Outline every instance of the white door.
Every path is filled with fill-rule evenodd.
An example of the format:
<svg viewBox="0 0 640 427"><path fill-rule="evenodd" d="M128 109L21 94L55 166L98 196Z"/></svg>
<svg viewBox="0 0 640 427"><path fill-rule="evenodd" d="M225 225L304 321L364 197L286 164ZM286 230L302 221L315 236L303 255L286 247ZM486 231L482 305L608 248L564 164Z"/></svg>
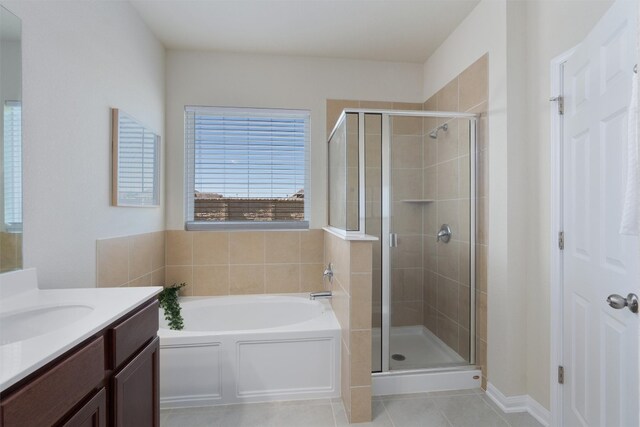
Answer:
<svg viewBox="0 0 640 427"><path fill-rule="evenodd" d="M637 427L639 423L638 355L639 316L627 308L613 309L606 301L609 294L640 294L640 257L638 236L620 236L619 231L626 179L627 125L633 67L637 1L617 0L564 65L564 86L565 104L563 150L563 221L565 236L563 256L563 361L565 376L562 397L563 426Z"/></svg>

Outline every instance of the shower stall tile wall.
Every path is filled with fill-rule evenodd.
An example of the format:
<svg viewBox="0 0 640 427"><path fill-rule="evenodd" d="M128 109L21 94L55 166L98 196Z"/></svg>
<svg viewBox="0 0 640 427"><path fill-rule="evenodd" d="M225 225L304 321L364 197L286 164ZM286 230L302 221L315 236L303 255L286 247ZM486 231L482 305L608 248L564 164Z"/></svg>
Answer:
<svg viewBox="0 0 640 427"><path fill-rule="evenodd" d="M469 332L468 327L468 276L468 242L453 235L452 241L458 250L451 250L452 246L435 241L439 225L449 218L456 218L455 228L460 229L459 236L463 236L469 225L464 221L468 218L469 204L468 190L464 188L464 183L468 181L464 174L469 171L462 166L468 163L468 131L462 122L449 122L449 130L438 134L436 140L425 134L424 185L424 198L433 198L435 202L425 206L423 213L425 258L424 267L424 288L423 325L463 356L468 355ZM422 108L432 111L459 111L480 114L476 148L476 274L476 364L483 369L482 386L486 388L487 308L487 275L488 173L487 169L489 150L488 130L486 113L488 109L488 56L484 55L426 101ZM438 124L432 118L432 122L424 128L429 129Z"/></svg>
<svg viewBox="0 0 640 427"><path fill-rule="evenodd" d="M351 423L371 421L371 318L372 302L371 298L372 274L372 242L352 241L345 240L329 232L325 232L325 263L331 263L334 273L334 278L330 286L333 295L331 303L342 330L341 349L341 395L348 418Z"/></svg>

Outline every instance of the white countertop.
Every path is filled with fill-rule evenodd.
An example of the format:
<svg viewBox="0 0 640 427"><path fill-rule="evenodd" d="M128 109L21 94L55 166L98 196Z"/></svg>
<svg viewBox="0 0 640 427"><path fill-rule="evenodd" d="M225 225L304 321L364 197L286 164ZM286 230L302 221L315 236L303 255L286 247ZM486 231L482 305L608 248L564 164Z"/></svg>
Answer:
<svg viewBox="0 0 640 427"><path fill-rule="evenodd" d="M0 391L4 390L101 330L125 314L159 293L162 287L114 288L88 288L44 290L37 289L37 282L34 270L0 274L0 316L37 307L53 307L74 304L93 307L92 311L81 318L51 332L20 341L0 346ZM2 335L2 326L0 322L0 338Z"/></svg>

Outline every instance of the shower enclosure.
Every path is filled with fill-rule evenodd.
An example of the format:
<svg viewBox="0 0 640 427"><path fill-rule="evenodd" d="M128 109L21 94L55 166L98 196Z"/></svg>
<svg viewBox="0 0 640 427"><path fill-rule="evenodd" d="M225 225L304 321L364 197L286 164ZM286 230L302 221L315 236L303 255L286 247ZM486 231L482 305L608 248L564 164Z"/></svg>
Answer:
<svg viewBox="0 0 640 427"><path fill-rule="evenodd" d="M372 370L376 376L421 372L425 373L472 369L475 363L475 174L476 114L452 112L346 109L341 114L329 138L329 225L348 234L363 234L378 237L373 246Z"/></svg>

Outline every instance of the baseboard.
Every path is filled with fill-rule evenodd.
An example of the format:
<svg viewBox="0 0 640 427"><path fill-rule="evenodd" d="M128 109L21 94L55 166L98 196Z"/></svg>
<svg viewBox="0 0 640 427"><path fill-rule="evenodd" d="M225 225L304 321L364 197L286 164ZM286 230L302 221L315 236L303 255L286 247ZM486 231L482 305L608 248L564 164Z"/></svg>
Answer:
<svg viewBox="0 0 640 427"><path fill-rule="evenodd" d="M500 409L506 413L527 412L541 423L545 427L549 426L550 420L550 412L535 400L528 395L510 396L506 396L490 382L487 385L486 394Z"/></svg>
<svg viewBox="0 0 640 427"><path fill-rule="evenodd" d="M543 426L548 427L550 424L550 411L543 406L535 400L528 395L528 406L527 411L543 425Z"/></svg>

